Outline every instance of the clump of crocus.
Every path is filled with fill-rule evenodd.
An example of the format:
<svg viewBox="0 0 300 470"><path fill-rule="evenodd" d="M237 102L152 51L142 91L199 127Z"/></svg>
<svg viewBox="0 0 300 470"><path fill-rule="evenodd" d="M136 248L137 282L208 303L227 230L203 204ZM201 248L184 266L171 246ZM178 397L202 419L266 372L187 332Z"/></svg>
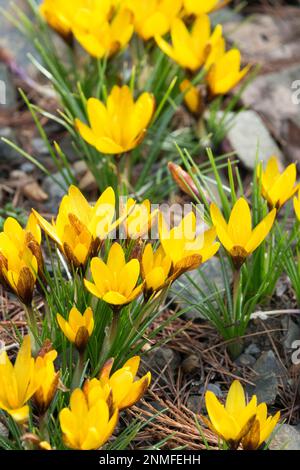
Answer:
<svg viewBox="0 0 300 470"><path fill-rule="evenodd" d="M23 230L19 223L12 217L7 218L4 224L3 230L0 234L0 280L4 286L13 291L25 306L30 306L32 301L33 293L38 274L42 275L43 267L42 255L40 247L41 237L41 232L33 213L29 218L26 228Z"/></svg>
<svg viewBox="0 0 300 470"><path fill-rule="evenodd" d="M121 410L129 407L139 401L149 387L151 380L151 373L149 372L140 379L136 378L140 363L140 356L134 356L127 361L122 367L111 374L114 360L112 358L106 362L101 371L98 379L87 380L84 385L84 392L88 398L89 404L99 397L105 397L106 400L111 400L113 406Z"/></svg>
<svg viewBox="0 0 300 470"><path fill-rule="evenodd" d="M55 369L54 362L57 357L57 351L51 348L51 346L47 344L40 352L36 360L36 367L39 374L40 374L41 382L33 397L36 407L40 416L44 415L48 409L55 395L58 385L60 372L56 372Z"/></svg>
<svg viewBox="0 0 300 470"><path fill-rule="evenodd" d="M29 416L29 409L28 402L32 397L40 386L42 377L38 369L35 361L31 354L31 345L29 336L25 336L13 366L5 350L0 355L0 409L4 410L11 415L16 422L23 423L27 421Z"/></svg>
<svg viewBox="0 0 300 470"><path fill-rule="evenodd" d="M296 184L297 171L296 170L296 164L292 163L281 173L278 160L274 155L268 160L265 171L261 162L257 169L257 174L258 178L261 182L261 187L262 195L266 200L270 208L275 208L278 210L296 193L299 188L299 184Z"/></svg>
<svg viewBox="0 0 300 470"><path fill-rule="evenodd" d="M110 249L106 264L102 259L94 257L91 261L91 272L94 284L86 279L84 281L85 286L92 294L106 302L117 309L132 302L135 298L139 296L143 288L143 283L137 285L140 273L140 264L138 260L134 258L126 263L124 250L120 244L114 243Z"/></svg>
<svg viewBox="0 0 300 470"><path fill-rule="evenodd" d="M171 45L159 35L155 36L156 42L163 52L182 67L194 72L204 65L209 66L211 63L211 57L215 54L214 49L215 45L219 47L219 42L222 37L222 29L220 25L217 25L213 33L211 31L210 18L206 15L201 15L194 21L190 32L183 20L176 18L172 24L171 31L172 45Z"/></svg>
<svg viewBox="0 0 300 470"><path fill-rule="evenodd" d="M206 391L205 399L209 420L203 418L212 431L222 439L232 449L237 449L241 443L245 450L256 449L264 442L268 439L279 419L280 415L279 413L272 417L267 417L267 408L265 402L257 406L257 398L255 394L247 404L243 387L237 379L232 384L227 395L225 406L221 403L212 391Z"/></svg>
<svg viewBox="0 0 300 470"><path fill-rule="evenodd" d="M90 126L88 126L78 119L74 122L82 138L99 151L104 154L120 155L133 149L141 143L144 137L154 112L155 104L154 97L150 94L145 92L135 102L131 91L128 86L114 86L105 104L96 98L90 98L87 103L87 112Z"/></svg>
<svg viewBox="0 0 300 470"><path fill-rule="evenodd" d="M62 331L68 340L72 343L74 343L78 351L81 353L85 350L90 337L92 335L94 327L94 321L92 308L88 307L82 315L77 308L74 307L70 310L68 320L65 320L58 312L57 317L57 321Z"/></svg>
<svg viewBox="0 0 300 470"><path fill-rule="evenodd" d="M197 219L194 213L190 211L181 221L178 225L170 230L167 225L162 214L160 214L159 221L159 236L162 247L166 255L170 258L172 265L172 280L178 277L184 272L198 268L198 267L216 254L220 246L218 242L215 242L216 232L214 228L202 232L197 235Z"/></svg>
<svg viewBox="0 0 300 470"><path fill-rule="evenodd" d="M219 240L230 255L236 269L240 268L250 254L254 252L265 239L269 233L273 225L276 214L276 209L274 209L252 230L251 212L248 203L244 198L239 198L235 204L231 212L228 223L225 220L220 210L215 204L211 204L210 210L212 221L216 229Z"/></svg>
<svg viewBox="0 0 300 470"><path fill-rule="evenodd" d="M134 25L136 33L145 40L147 40L157 35L164 35L169 31L173 20L178 16L182 7L182 0L126 0L126 7L130 9L134 16Z"/></svg>
<svg viewBox="0 0 300 470"><path fill-rule="evenodd" d="M35 211L33 211L40 225L47 234L52 238L71 265L77 268L85 268L87 261L96 254L100 245L100 241L105 239L118 224L118 221L114 221L115 211L115 193L111 187L107 188L102 194L94 206L90 205L77 187L71 185L68 191L68 194L64 196L61 202L56 220L50 223Z"/></svg>
<svg viewBox="0 0 300 470"><path fill-rule="evenodd" d="M84 392L80 389L76 388L71 395L69 408L63 408L59 415L59 420L63 435L63 439L66 446L72 449L79 450L96 450L102 447L109 439L113 433L118 421L118 409L111 411L109 406L104 399L98 399L90 402Z"/></svg>
<svg viewBox="0 0 300 470"><path fill-rule="evenodd" d="M121 7L115 10L112 4L112 0L97 2L91 2L80 8L74 18L72 26L72 31L76 39L81 45L90 55L99 59L105 57L109 57L125 47L130 40L134 30L133 21L133 14L129 9Z"/></svg>
<svg viewBox="0 0 300 470"><path fill-rule="evenodd" d="M211 95L223 95L227 93L237 85L245 76L250 71L250 66L248 65L241 69L241 55L238 49L235 48L223 53L221 49L218 50L216 55L211 62L211 66L207 75L206 79ZM218 46L220 48L220 42Z"/></svg>
<svg viewBox="0 0 300 470"><path fill-rule="evenodd" d="M148 243L143 251L141 263L142 276L145 282L144 287L145 297L148 298L154 293L158 292L164 287L170 284L169 277L172 264L170 257L164 253L162 246L161 246L154 252L152 245Z"/></svg>

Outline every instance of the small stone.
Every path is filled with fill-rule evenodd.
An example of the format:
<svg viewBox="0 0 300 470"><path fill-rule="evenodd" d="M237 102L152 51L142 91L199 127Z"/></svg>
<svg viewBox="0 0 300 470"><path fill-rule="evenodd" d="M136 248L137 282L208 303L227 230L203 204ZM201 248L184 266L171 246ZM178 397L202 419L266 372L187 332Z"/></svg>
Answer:
<svg viewBox="0 0 300 470"><path fill-rule="evenodd" d="M68 186L66 182L62 171L61 173L56 173L52 176L48 176L44 179L42 187L45 192L49 197L49 201L45 204L51 212L56 213L62 198L67 192ZM62 184L58 184L59 181ZM65 187L65 189L62 188Z"/></svg>
<svg viewBox="0 0 300 470"><path fill-rule="evenodd" d="M237 13L229 7L225 7L210 14L212 24L215 25L219 24L223 24L223 25L228 22L239 22L243 20L243 16L241 14Z"/></svg>
<svg viewBox="0 0 300 470"><path fill-rule="evenodd" d="M254 343L252 343L245 349L245 353L250 355L255 356L259 355L261 352L260 348Z"/></svg>
<svg viewBox="0 0 300 470"><path fill-rule="evenodd" d="M274 373L269 373L271 374L266 374L257 378L253 380L255 384L255 388L251 387L247 387L247 390L250 390L249 396L255 394L257 397L258 403L264 402L268 404L274 404L278 393L278 379Z"/></svg>
<svg viewBox="0 0 300 470"><path fill-rule="evenodd" d="M239 113L235 118L230 129L228 131L226 139L230 147L237 155L245 167L252 170L255 166L257 160L266 163L272 155L276 155L282 162L283 157L282 153L266 127L263 121L257 113L251 110L247 110Z"/></svg>
<svg viewBox="0 0 300 470"><path fill-rule="evenodd" d="M187 408L196 414L199 414L201 410L200 408L201 402L202 401L200 396L198 395L190 395L187 400Z"/></svg>
<svg viewBox="0 0 300 470"><path fill-rule="evenodd" d="M9 434L9 431L5 425L0 421L0 436L5 437L3 438L8 438Z"/></svg>
<svg viewBox="0 0 300 470"><path fill-rule="evenodd" d="M244 366L252 366L255 364L256 360L252 355L245 353L243 353L236 359L235 363Z"/></svg>
<svg viewBox="0 0 300 470"><path fill-rule="evenodd" d="M184 359L181 365L182 369L184 373L189 374L193 372L199 368L199 358L197 355L193 354Z"/></svg>
<svg viewBox="0 0 300 470"><path fill-rule="evenodd" d="M16 107L17 101L17 95L15 87L13 83L13 79L10 72L8 68L5 63L0 63L0 104L1 108L8 109L12 109Z"/></svg>
<svg viewBox="0 0 300 470"><path fill-rule="evenodd" d="M284 317L282 321L282 325L285 330L287 330L284 341L283 343L285 348L288 350L294 349L293 346L294 342L300 340L300 328L298 324L293 321L290 317Z"/></svg>
<svg viewBox="0 0 300 470"><path fill-rule="evenodd" d="M9 127L5 127L0 129L0 159L1 163L9 164L9 166L16 166L23 162L24 162L24 157L22 157L18 151L17 151L7 143L2 141L1 139L4 138L12 142L13 144L18 145L18 142L15 131Z"/></svg>
<svg viewBox="0 0 300 470"><path fill-rule="evenodd" d="M269 350L262 353L262 354L256 362L253 368L258 374L263 375L273 373L274 375L281 376L285 375L285 371L283 367L279 362L275 356L273 351Z"/></svg>
<svg viewBox="0 0 300 470"><path fill-rule="evenodd" d="M32 173L35 169L36 168L34 164L29 162L25 162L20 166L20 170L25 173L28 174Z"/></svg>
<svg viewBox="0 0 300 470"><path fill-rule="evenodd" d="M286 424L280 424L275 427L274 436L269 446L269 450L300 450L300 433L295 426L293 426Z"/></svg>
<svg viewBox="0 0 300 470"><path fill-rule="evenodd" d="M40 156L48 156L49 154L49 150L45 141L41 138L33 138L32 141L33 152L39 155Z"/></svg>
<svg viewBox="0 0 300 470"><path fill-rule="evenodd" d="M205 394L206 391L210 391L214 393L218 398L222 398L223 394L223 393L219 385L218 384L210 383L206 386L202 386L200 389L200 394Z"/></svg>
<svg viewBox="0 0 300 470"><path fill-rule="evenodd" d="M166 373L168 369L170 371L174 374L180 363L180 359L179 354L175 353L172 349L165 347L160 347L151 351L147 354L146 359L147 368L150 368L152 371L154 376L159 376L164 369Z"/></svg>

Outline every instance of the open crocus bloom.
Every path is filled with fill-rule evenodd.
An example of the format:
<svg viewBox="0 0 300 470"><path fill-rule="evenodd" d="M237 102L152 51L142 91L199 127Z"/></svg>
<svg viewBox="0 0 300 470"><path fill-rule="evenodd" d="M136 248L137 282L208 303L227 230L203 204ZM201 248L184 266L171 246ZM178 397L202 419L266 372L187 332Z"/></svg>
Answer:
<svg viewBox="0 0 300 470"><path fill-rule="evenodd" d="M215 44L217 44L222 34L222 29L219 24L211 35L211 31L210 18L206 15L200 15L194 22L190 32L185 24L181 19L177 18L172 22L171 33L172 46L159 35L155 36L156 42L163 52L182 67L194 71L198 70L201 66L205 65L206 61L210 62L210 55L212 52Z"/></svg>
<svg viewBox="0 0 300 470"><path fill-rule="evenodd" d="M105 400L101 399L97 400L91 405L88 401L86 396L83 391L77 388L72 392L70 400L70 407L62 409L59 415L59 418L65 444L69 448L77 450L94 450L99 449L102 445L106 443L111 436L117 424L118 418L118 410L116 409L111 413L108 405Z"/></svg>
<svg viewBox="0 0 300 470"><path fill-rule="evenodd" d="M205 397L206 406L209 418L208 424L211 429L233 449L236 449L239 445L242 439L250 430L255 420L256 414L257 401L256 396L253 396L250 402L246 404L245 394L242 386L239 381L235 380L229 389L225 405L221 404L213 392L207 390Z"/></svg>
<svg viewBox="0 0 300 470"><path fill-rule="evenodd" d="M93 379L85 382L84 391L90 403L92 403L98 399L98 397L103 397L107 400L111 394L113 406L121 410L129 407L136 403L143 396L150 384L151 380L151 373L149 372L140 379L136 379L136 377L140 363L140 356L134 356L127 361L120 369L111 374L111 370L113 365L113 359L107 361L100 373L99 379Z"/></svg>
<svg viewBox="0 0 300 470"><path fill-rule="evenodd" d="M4 224L3 230L0 234L0 280L3 284L14 292L25 305L30 305L32 298L38 272L42 276L43 265L41 249L40 250L41 234L40 229L33 214L29 218L26 228L24 230L17 221L11 217L7 218Z"/></svg>
<svg viewBox="0 0 300 470"><path fill-rule="evenodd" d="M90 127L83 123L77 119L75 123L81 137L100 152L106 154L118 155L131 150L138 146L144 138L148 126L154 113L155 103L154 97L150 94L145 92L134 102L132 92L128 86L114 86L105 104L99 100L94 98L90 98L87 103L87 111Z"/></svg>
<svg viewBox="0 0 300 470"><path fill-rule="evenodd" d="M40 383L40 378L42 377L36 367L35 361L31 354L30 336L25 336L21 347L19 351L14 365L13 366L5 351L0 354L0 408L8 412L16 422L23 423L28 419L29 411L29 407L27 403L39 387Z"/></svg>
<svg viewBox="0 0 300 470"><path fill-rule="evenodd" d="M182 0L126 0L126 6L134 13L134 27L137 34L145 40L147 40L156 35L164 35L169 31L173 20L176 18L180 11L182 6Z"/></svg>
<svg viewBox="0 0 300 470"><path fill-rule="evenodd" d="M84 351L89 339L92 334L94 327L94 321L92 308L88 307L82 315L75 306L70 310L68 320L66 320L59 314L57 314L57 321L60 327L64 334L70 342L74 343L76 347L79 351Z"/></svg>
<svg viewBox="0 0 300 470"><path fill-rule="evenodd" d="M249 65L241 69L241 55L239 50L234 48L223 54L217 54L217 56L211 65L209 72L206 78L210 91L212 95L223 95L227 93L232 89L243 79L250 69Z"/></svg>
<svg viewBox="0 0 300 470"><path fill-rule="evenodd" d="M299 184L296 184L297 171L296 170L296 164L292 163L283 171L280 171L278 159L273 155L268 161L265 171L260 163L257 170L257 175L261 182L262 196L266 199L270 208L275 208L279 210L296 192L299 188Z"/></svg>
<svg viewBox="0 0 300 470"><path fill-rule="evenodd" d="M166 255L171 259L172 267L172 278L176 278L184 272L195 269L215 255L219 248L220 244L215 242L216 232L214 228L201 232L198 236L196 233L197 227L196 225L197 221L195 213L191 212L182 219L182 221L177 226L169 230L162 214L160 214L159 221L159 231L161 244Z"/></svg>
<svg viewBox="0 0 300 470"><path fill-rule="evenodd" d="M82 194L79 189L72 185L69 189L68 193L62 200L56 220L51 223L47 222L42 216L35 211L33 211L40 225L43 229L54 241L70 263L75 267L85 267L89 257L95 255L99 247L100 241L106 238L118 225L119 221L114 221L115 211L115 195L113 189L110 187L103 192L94 206L90 205Z"/></svg>
<svg viewBox="0 0 300 470"><path fill-rule="evenodd" d="M133 14L127 9L122 8L117 10L115 14L111 15L112 8L111 1L105 1L101 1L89 6L85 6L79 10L74 19L72 30L77 40L88 53L94 57L101 58L110 56L126 46L130 40L134 30L133 21Z"/></svg>
<svg viewBox="0 0 300 470"><path fill-rule="evenodd" d="M126 264L124 250L118 243L114 243L111 248L108 255L107 264L99 258L93 258L91 261L91 272L94 283L85 279L84 283L89 292L113 306L122 306L127 304L134 300L141 292L143 288L143 284L137 285L140 272L140 262L136 259L132 259Z"/></svg>
<svg viewBox="0 0 300 470"><path fill-rule="evenodd" d="M158 211L157 210L151 211L151 204L149 200L145 200L141 203L137 203L130 197L126 202L122 212L126 217L124 221L124 226L127 238L134 239L143 238L144 236L148 237L148 233L151 228L153 224Z"/></svg>
<svg viewBox="0 0 300 470"><path fill-rule="evenodd" d="M252 230L251 214L249 206L247 202L244 198L239 198L232 209L228 224L225 220L220 210L215 204L211 204L210 211L213 223L216 228L218 237L224 247L230 255L236 268L240 268L248 256L262 243L269 233L275 220L276 212L275 208Z"/></svg>

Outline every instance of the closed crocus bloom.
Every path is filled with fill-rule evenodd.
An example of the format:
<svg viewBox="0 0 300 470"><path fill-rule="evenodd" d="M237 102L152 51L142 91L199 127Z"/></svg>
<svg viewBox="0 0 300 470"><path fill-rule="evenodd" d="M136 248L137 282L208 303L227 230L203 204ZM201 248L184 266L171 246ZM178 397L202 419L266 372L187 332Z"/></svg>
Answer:
<svg viewBox="0 0 300 470"><path fill-rule="evenodd" d="M184 102L189 110L194 114L198 114L201 110L202 106L202 97L201 92L197 87L193 86L191 82L186 79L181 82L180 87L180 91L183 93L184 97Z"/></svg>
<svg viewBox="0 0 300 470"><path fill-rule="evenodd" d="M256 418L250 430L247 434L242 441L242 445L244 450L255 450L259 448L264 442L266 442L271 435L275 427L279 420L280 416L280 412L278 412L273 416L268 416L268 412L266 403L262 403L257 406L256 413Z"/></svg>
<svg viewBox="0 0 300 470"><path fill-rule="evenodd" d="M194 21L190 32L182 20L177 18L172 22L171 32L172 46L160 36L156 35L155 39L161 50L182 67L194 71L198 70L208 59L213 46L222 33L222 29L220 25L217 26L213 34L211 34L210 18L206 15L201 15Z"/></svg>
<svg viewBox="0 0 300 470"><path fill-rule="evenodd" d="M43 0L43 1L40 7L40 11L42 15L50 26L52 28L58 32L63 38L67 38L71 35L74 18L77 12L86 2L86 0Z"/></svg>
<svg viewBox="0 0 300 470"><path fill-rule="evenodd" d="M151 294L160 290L169 283L168 279L170 272L172 264L170 257L165 254L163 249L161 246L154 252L151 244L150 243L146 245L143 253L141 265L142 269L142 276L145 282L144 291L145 289L146 296L152 295Z"/></svg>
<svg viewBox="0 0 300 470"><path fill-rule="evenodd" d="M79 189L71 185L67 195L63 197L56 220L49 223L35 211L33 211L40 225L43 229L54 241L70 263L77 268L84 267L90 257L96 254L99 247L99 240L106 238L119 222L114 222L115 208L115 195L113 189L109 187L102 194L94 206L90 205L82 194Z"/></svg>
<svg viewBox="0 0 300 470"><path fill-rule="evenodd" d="M124 209L122 211L126 217L124 221L124 226L127 238L134 239L142 238L145 236L147 236L157 214L157 211L151 211L151 204L149 200L146 200L139 204L135 203L135 201L130 197L126 202Z"/></svg>
<svg viewBox="0 0 300 470"><path fill-rule="evenodd" d="M33 397L36 406L40 415L42 415L46 412L50 405L55 395L57 388L59 380L59 372L55 372L54 362L57 357L57 353L55 350L51 350L42 355L39 355L36 360L36 367L39 374L41 378L41 382Z"/></svg>
<svg viewBox="0 0 300 470"><path fill-rule="evenodd" d="M147 40L157 35L161 36L167 33L170 29L172 22L178 15L182 7L182 0L127 0L126 5L134 13L134 22L135 30L139 36L145 40Z"/></svg>
<svg viewBox="0 0 300 470"><path fill-rule="evenodd" d="M268 162L264 171L261 162L259 165L257 171L258 178L261 179L261 188L263 197L267 200L269 207L279 209L294 195L299 188L299 184L296 184L296 179L297 175L296 168L296 164L290 164L284 171L280 171L279 163L276 157L272 156L268 161Z"/></svg>
<svg viewBox="0 0 300 470"><path fill-rule="evenodd" d="M3 284L14 292L25 305L30 305L31 303L38 272L42 275L43 264L41 250L40 251L41 234L33 213L29 218L26 228L22 229L20 225L14 218L10 217L4 222L3 232L0 233L0 279Z"/></svg>
<svg viewBox="0 0 300 470"><path fill-rule="evenodd" d="M130 40L134 30L133 21L133 14L127 9L118 9L112 17L105 15L106 8L102 6L109 2L104 2L104 4L97 2L96 7L86 8L80 9L76 16L72 30L77 40L88 53L94 57L98 58L109 57L127 45Z"/></svg>
<svg viewBox="0 0 300 470"><path fill-rule="evenodd" d="M239 198L232 209L228 223L225 220L220 210L215 204L211 204L210 210L212 221L215 226L219 240L230 255L236 268L239 269L251 253L255 251L268 235L273 225L276 214L276 209L274 209L252 230L251 212L248 203L244 198Z"/></svg>
<svg viewBox="0 0 300 470"><path fill-rule="evenodd" d="M94 283L85 279L84 283L89 292L113 306L118 307L125 305L129 303L139 296L143 288L143 284L136 286L140 272L140 262L136 259L132 259L126 263L124 250L118 243L114 243L110 249L108 256L107 263L99 258L93 258L91 261L91 272Z"/></svg>
<svg viewBox="0 0 300 470"><path fill-rule="evenodd" d="M134 102L132 92L128 86L114 86L105 104L94 98L90 98L87 103L87 111L90 127L78 120L75 121L77 128L83 139L93 146L100 152L106 154L118 155L131 150L138 146L143 139L154 112L155 102L154 97L148 93L144 93Z"/></svg>
<svg viewBox="0 0 300 470"><path fill-rule="evenodd" d="M94 321L92 309L89 306L82 315L75 306L70 310L68 320L66 320L59 314L57 314L57 320L60 327L62 331L67 338L70 342L74 343L79 352L83 352L86 347L94 328Z"/></svg>
<svg viewBox="0 0 300 470"><path fill-rule="evenodd" d="M113 365L113 359L108 360L99 375L99 380L86 381L84 388L84 390L90 401L95 401L95 397L105 396L107 397L111 394L113 406L117 407L120 410L127 408L135 404L144 394L150 385L151 379L151 373L149 372L138 380L136 377L140 363L140 356L134 356L127 361L120 369L111 374L111 370Z"/></svg>
<svg viewBox="0 0 300 470"><path fill-rule="evenodd" d="M186 13L190 15L192 14L197 16L204 13L209 13L215 9L218 5L220 2L220 0L183 0L183 2L184 8Z"/></svg>
<svg viewBox="0 0 300 470"><path fill-rule="evenodd" d="M29 335L23 338L23 342L19 351L14 365L13 366L5 351L0 354L0 408L4 410L10 414L16 422L22 423L28 420L29 412L29 407L27 403L36 391L40 384L40 376L37 370L34 359L31 355L31 345Z"/></svg>
<svg viewBox="0 0 300 470"><path fill-rule="evenodd" d="M241 55L239 49L231 49L231 50L218 57L216 61L212 65L206 78L210 91L212 95L223 95L227 93L232 89L243 79L250 69L249 65L241 69Z"/></svg>
<svg viewBox="0 0 300 470"><path fill-rule="evenodd" d="M195 269L215 255L219 248L219 243L215 243L216 232L214 228L201 233L197 236L196 231L196 215L191 211L188 215L186 215L178 225L170 230L168 228L162 214L160 214L159 223L159 232L161 244L166 255L171 259L172 265L172 279L176 278L184 272Z"/></svg>
<svg viewBox="0 0 300 470"><path fill-rule="evenodd" d="M96 450L100 448L106 443L113 433L118 421L118 413L117 408L111 415L108 405L105 400L101 399L90 405L85 394L81 389L77 388L72 392L70 400L70 407L62 409L59 415L60 425L62 430L64 443L68 447L75 450Z"/></svg>
<svg viewBox="0 0 300 470"><path fill-rule="evenodd" d="M251 428L255 420L256 414L257 400L255 395L247 405L243 388L239 381L235 380L230 387L226 400L225 406L220 402L213 392L209 391L206 392L205 397L206 407L209 419L207 423L213 432L226 442L231 449L237 449L241 441L247 434Z"/></svg>

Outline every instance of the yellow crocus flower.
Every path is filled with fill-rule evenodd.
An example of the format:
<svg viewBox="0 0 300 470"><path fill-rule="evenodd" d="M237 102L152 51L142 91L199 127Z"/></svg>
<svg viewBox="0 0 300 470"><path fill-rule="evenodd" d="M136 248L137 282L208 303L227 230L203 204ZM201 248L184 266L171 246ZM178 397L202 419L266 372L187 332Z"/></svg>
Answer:
<svg viewBox="0 0 300 470"><path fill-rule="evenodd" d="M111 395L112 405L120 410L127 408L135 404L144 394L150 385L151 379L151 373L149 372L138 380L136 377L140 363L140 356L134 356L127 361L123 366L112 374L111 371L113 364L113 359L108 360L101 371L98 379L86 380L84 387L84 391L88 399L91 404L104 397L107 401Z"/></svg>
<svg viewBox="0 0 300 470"><path fill-rule="evenodd" d="M217 54L217 56L211 65L209 72L206 78L210 92L213 96L218 95L223 95L227 93L232 89L243 79L250 69L250 64L241 70L241 55L238 49L234 48L222 54Z"/></svg>
<svg viewBox="0 0 300 470"><path fill-rule="evenodd" d="M145 200L141 203L137 204L131 197L126 202L125 206L122 211L123 215L126 217L124 221L124 225L126 236L131 239L135 239L142 238L147 235L153 224L157 214L157 210L151 212L151 204L149 200Z"/></svg>
<svg viewBox="0 0 300 470"><path fill-rule="evenodd" d="M58 32L62 37L68 39L72 32L72 28L75 16L80 8L83 7L87 0L44 0L40 6L40 12L51 28Z"/></svg>
<svg viewBox="0 0 300 470"><path fill-rule="evenodd" d="M99 100L94 98L90 98L87 103L87 111L90 127L76 119L75 123L81 137L100 152L106 154L118 155L131 150L138 146L144 138L148 126L152 118L155 106L155 102L154 97L150 94L145 92L134 102L132 92L128 86L114 86L105 104Z"/></svg>
<svg viewBox="0 0 300 470"><path fill-rule="evenodd" d="M136 286L140 272L140 262L136 259L132 259L126 263L124 250L118 243L114 243L110 249L108 256L107 263L99 258L93 258L91 261L91 272L94 283L85 279L84 283L89 292L111 305L117 307L123 306L129 303L139 296L143 288L143 284Z"/></svg>
<svg viewBox="0 0 300 470"><path fill-rule="evenodd" d="M296 184L297 171L296 170L296 164L292 163L282 172L280 171L278 159L273 155L268 161L264 171L261 162L257 169L257 175L261 182L262 195L267 201L270 208L275 208L279 210L296 192L299 188L299 184Z"/></svg>
<svg viewBox="0 0 300 470"><path fill-rule="evenodd" d="M48 409L55 395L58 386L59 378L59 372L55 372L54 362L57 357L57 351L53 350L44 353L42 350L42 355L39 355L36 360L36 366L37 370L40 374L41 382L33 397L36 406L40 415L43 415Z"/></svg>
<svg viewBox="0 0 300 470"><path fill-rule="evenodd" d="M202 106L202 97L201 92L197 87L193 86L191 82L186 79L181 82L180 86L180 90L183 94L184 98L184 102L191 113L195 114L199 114L201 110Z"/></svg>
<svg viewBox="0 0 300 470"><path fill-rule="evenodd" d="M247 405L243 388L239 381L235 380L232 384L228 392L225 405L221 404L218 399L212 391L207 391L205 397L206 407L209 419L207 423L211 430L227 443L228 446L232 449L237 449L241 441L249 432L255 420L257 408L257 400L255 395Z"/></svg>
<svg viewBox="0 0 300 470"><path fill-rule="evenodd" d="M214 203L210 205L210 210L212 221L216 229L219 240L230 255L236 268L239 269L245 261L248 256L256 250L258 246L262 243L269 233L273 225L276 214L276 209L274 209L252 230L251 212L248 203L244 198L240 198L236 202L231 212L228 224L225 220L220 210Z"/></svg>
<svg viewBox="0 0 300 470"><path fill-rule="evenodd" d="M99 59L104 57L108 57L114 54L118 51L126 46L130 40L134 30L133 21L133 14L127 9L122 8L117 10L112 17L106 14L106 10L101 3L98 2L90 8L87 7L80 9L75 17L72 29L74 36L84 49L91 55ZM109 11L112 5L108 5Z"/></svg>
<svg viewBox="0 0 300 470"><path fill-rule="evenodd" d="M219 243L215 243L216 232L214 228L205 231L197 235L196 218L195 213L191 212L182 219L182 221L177 226L169 230L162 214L160 214L159 223L159 232L161 245L166 255L171 259L172 265L172 279L176 278L184 272L195 269L215 255L219 248Z"/></svg>
<svg viewBox="0 0 300 470"><path fill-rule="evenodd" d="M173 20L178 16L182 7L182 0L126 0L126 6L134 13L134 25L136 33L144 40L148 40L156 35L162 36L169 31Z"/></svg>
<svg viewBox="0 0 300 470"><path fill-rule="evenodd" d="M220 39L222 36L222 27L218 24L212 34L209 16L207 15L201 15L196 18L192 25L191 31L189 31L183 20L177 18L172 22L171 32L172 46L160 36L157 34L155 37L157 43L163 52L182 67L190 70L194 72L206 64L210 65L211 61L210 54L214 54L214 48L216 44L219 44Z"/></svg>
<svg viewBox="0 0 300 470"><path fill-rule="evenodd" d="M63 439L66 446L72 449L79 450L96 450L100 448L106 443L113 433L118 421L118 409L114 410L111 415L109 407L105 400L100 399L90 405L85 394L81 389L77 388L72 392L70 400L70 407L62 409L59 415L59 420L63 435Z"/></svg>
<svg viewBox="0 0 300 470"><path fill-rule="evenodd" d="M76 268L80 267L84 268L89 258L97 253L99 247L100 241L106 238L115 229L119 222L113 221L115 214L115 193L111 187L107 188L102 194L94 206L90 205L82 194L79 189L72 185L69 189L68 194L63 197L56 220L50 223L34 210L33 211L40 225L43 229L54 241L70 263Z"/></svg>
<svg viewBox="0 0 300 470"><path fill-rule="evenodd" d="M242 445L244 450L255 450L259 448L264 442L266 442L271 435L275 427L278 422L280 417L280 413L279 411L273 416L268 416L268 412L266 403L262 403L257 406L256 413L256 418L248 434L243 437L242 441Z"/></svg>
<svg viewBox="0 0 300 470"><path fill-rule="evenodd" d="M12 217L7 218L4 224L3 230L0 234L0 280L4 286L12 290L25 305L30 305L32 300L33 293L38 273L42 275L43 266L42 255L40 247L41 237L40 229L33 214L29 218L26 228L23 230L19 223Z"/></svg>
<svg viewBox="0 0 300 470"><path fill-rule="evenodd" d="M68 320L65 320L58 312L57 317L57 321L62 331L67 338L70 342L74 343L79 352L83 352L86 347L94 328L94 321L92 308L88 307L82 315L75 306L70 310Z"/></svg>
<svg viewBox="0 0 300 470"><path fill-rule="evenodd" d="M161 245L154 253L152 244L148 243L145 248L142 255L141 267L142 271L142 276L145 282L144 289L147 297L160 290L165 286L169 284L169 276L171 269L172 263L170 257L165 254L163 249Z"/></svg>
<svg viewBox="0 0 300 470"><path fill-rule="evenodd" d="M27 403L37 390L40 384L40 375L37 370L34 358L31 355L31 351L30 336L25 336L14 365L13 366L5 351L0 354L0 408L4 410L10 414L16 422L22 423L28 420L29 413L29 407Z"/></svg>

